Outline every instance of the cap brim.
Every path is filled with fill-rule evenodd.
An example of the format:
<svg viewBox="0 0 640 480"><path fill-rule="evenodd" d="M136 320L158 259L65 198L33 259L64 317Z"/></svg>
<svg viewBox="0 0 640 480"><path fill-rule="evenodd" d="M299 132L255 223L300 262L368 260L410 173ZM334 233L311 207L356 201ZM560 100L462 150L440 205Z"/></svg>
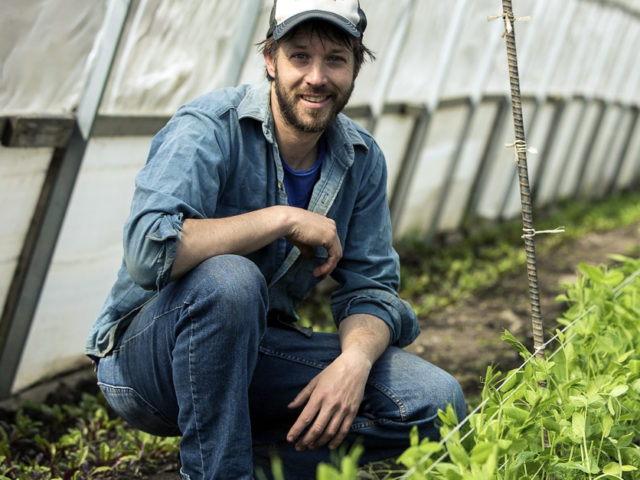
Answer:
<svg viewBox="0 0 640 480"><path fill-rule="evenodd" d="M340 28L353 37L358 38L361 36L361 32L350 22L343 17L328 12L316 10L317 11L311 10L295 15L278 25L273 31L273 37L277 40L279 40L298 25L308 20L317 19L329 22Z"/></svg>

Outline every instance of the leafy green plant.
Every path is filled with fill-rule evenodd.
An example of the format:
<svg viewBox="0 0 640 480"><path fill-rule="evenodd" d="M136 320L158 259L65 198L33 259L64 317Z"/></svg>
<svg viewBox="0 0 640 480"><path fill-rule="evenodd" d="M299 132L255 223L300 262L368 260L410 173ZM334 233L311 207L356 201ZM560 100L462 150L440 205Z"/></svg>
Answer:
<svg viewBox="0 0 640 480"><path fill-rule="evenodd" d="M519 351L525 362L521 367L503 375L488 367L481 402L465 423L459 424L452 409L440 413L442 441L419 440L416 430L411 434L411 445L397 460L407 468L398 478L413 480L440 479L455 480L510 479L640 479L640 339L638 335L638 322L640 318L640 260L615 255L621 266L611 269L580 265L581 277L559 300L571 305L560 322L563 327L554 338L560 346L542 358L535 358L520 342L507 332L502 337ZM345 468L336 479L357 478L346 476Z"/></svg>
<svg viewBox="0 0 640 480"><path fill-rule="evenodd" d="M78 405L52 405L25 403L16 413L12 422L0 421L0 480L13 479L71 479L76 480L110 478L117 478L118 472L126 472L126 478L134 478L163 462L170 456L176 454L178 449L177 439L157 437L127 427L122 420L111 414L103 398L85 394Z"/></svg>
<svg viewBox="0 0 640 480"><path fill-rule="evenodd" d="M637 333L640 316L640 261L617 256L615 260L623 262L620 268L609 269L580 265L582 276L561 300L572 304L561 322L567 327L556 334L561 346L543 359L533 358L519 342L507 333L505 339L516 346L527 362L524 368L509 373L505 378L489 369L479 410L470 417L465 435L458 431L449 415L442 415L444 444L412 439L412 445L399 460L409 468L404 478L480 479L484 478L509 479L529 478L554 479L640 478L640 340ZM432 454L439 452L447 448L446 461L437 462ZM546 388L540 388L540 382L546 382Z"/></svg>

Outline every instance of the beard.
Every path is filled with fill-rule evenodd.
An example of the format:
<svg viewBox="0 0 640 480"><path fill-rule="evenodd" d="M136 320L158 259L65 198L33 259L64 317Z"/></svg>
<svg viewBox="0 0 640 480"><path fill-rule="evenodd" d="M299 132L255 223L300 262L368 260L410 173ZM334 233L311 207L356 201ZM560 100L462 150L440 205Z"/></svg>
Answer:
<svg viewBox="0 0 640 480"><path fill-rule="evenodd" d="M338 115L348 102L354 88L354 82L352 82L348 89L344 91L335 89L332 91L328 87L318 88L312 88L308 91L301 93L316 95L328 95L333 99L329 109L324 108L315 110L310 110L298 111L296 108L299 102L298 94L294 90L287 91L280 81L276 70L276 75L274 80L276 96L280 110L284 119L287 123L301 132L310 133L318 133L322 132L332 125Z"/></svg>

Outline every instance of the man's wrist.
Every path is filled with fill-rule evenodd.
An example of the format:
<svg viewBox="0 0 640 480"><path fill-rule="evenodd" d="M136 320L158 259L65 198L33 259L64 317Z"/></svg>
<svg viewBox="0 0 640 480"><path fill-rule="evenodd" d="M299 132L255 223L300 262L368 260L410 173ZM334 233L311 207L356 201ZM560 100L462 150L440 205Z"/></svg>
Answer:
<svg viewBox="0 0 640 480"><path fill-rule="evenodd" d="M355 314L344 319L340 324L339 331L340 333L342 352L349 352L354 349L366 357L372 366L388 346L390 339L390 332L389 328L385 322L379 318L372 315L364 314Z"/></svg>

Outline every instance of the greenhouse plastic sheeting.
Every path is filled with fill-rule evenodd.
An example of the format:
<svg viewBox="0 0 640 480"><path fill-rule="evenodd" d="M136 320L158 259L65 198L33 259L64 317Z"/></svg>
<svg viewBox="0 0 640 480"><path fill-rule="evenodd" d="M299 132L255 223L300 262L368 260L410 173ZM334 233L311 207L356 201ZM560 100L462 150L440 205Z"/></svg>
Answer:
<svg viewBox="0 0 640 480"><path fill-rule="evenodd" d="M150 141L148 137L95 138L90 143L68 211L27 342L24 349L14 389L20 390L38 380L75 367L88 361L82 354L88 332L116 276L122 254L122 226L127 216L134 186L133 178L144 162Z"/></svg>
<svg viewBox="0 0 640 480"><path fill-rule="evenodd" d="M35 207L51 156L51 149L46 148L32 149L8 149L0 146L0 205L6 206L2 210L0 225L0 287L0 302L4 304L29 225L30 219Z"/></svg>
<svg viewBox="0 0 640 480"><path fill-rule="evenodd" d="M89 57L98 35L105 12L106 0L57 0L53 1L15 0L3 0L1 7L0 26L0 114L14 113L53 114L69 113L76 107L86 80Z"/></svg>

